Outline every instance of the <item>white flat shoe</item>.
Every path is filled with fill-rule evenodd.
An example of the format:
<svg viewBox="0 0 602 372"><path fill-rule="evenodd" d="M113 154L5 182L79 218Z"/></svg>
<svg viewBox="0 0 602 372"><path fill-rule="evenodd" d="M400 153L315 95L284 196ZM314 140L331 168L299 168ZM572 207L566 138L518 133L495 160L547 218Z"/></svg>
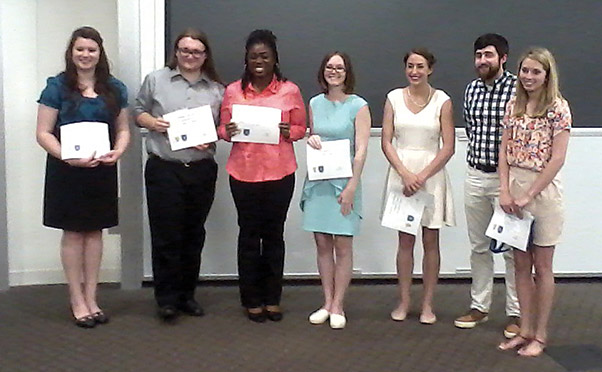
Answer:
<svg viewBox="0 0 602 372"><path fill-rule="evenodd" d="M330 327L333 329L342 329L345 327L346 323L346 318L344 314L336 314L332 313L334 314L330 314Z"/></svg>
<svg viewBox="0 0 602 372"><path fill-rule="evenodd" d="M394 310L390 314L390 316L392 320L400 322L405 320L407 316L407 313L402 312Z"/></svg>
<svg viewBox="0 0 602 372"><path fill-rule="evenodd" d="M330 313L325 309L322 308L318 310L309 315L309 322L312 324L322 324L328 320L330 316Z"/></svg>

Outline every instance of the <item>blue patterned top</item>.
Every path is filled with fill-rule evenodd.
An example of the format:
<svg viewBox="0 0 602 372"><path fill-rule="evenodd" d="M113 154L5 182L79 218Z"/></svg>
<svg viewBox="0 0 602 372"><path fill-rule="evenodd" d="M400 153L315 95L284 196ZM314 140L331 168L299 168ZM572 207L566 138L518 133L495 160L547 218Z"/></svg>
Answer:
<svg viewBox="0 0 602 372"><path fill-rule="evenodd" d="M104 98L100 96L93 98L85 97L80 94L74 94L68 90L65 84L65 75L62 73L54 77L47 78L47 84L37 102L44 105L58 110L58 115L55 127L55 134L58 138L58 128L63 125L86 121L108 123L111 135L111 140L113 140L114 126L114 121L106 105ZM115 87L118 93L117 102L122 109L128 106L127 97L127 88L123 83L114 77L110 77L109 83Z"/></svg>

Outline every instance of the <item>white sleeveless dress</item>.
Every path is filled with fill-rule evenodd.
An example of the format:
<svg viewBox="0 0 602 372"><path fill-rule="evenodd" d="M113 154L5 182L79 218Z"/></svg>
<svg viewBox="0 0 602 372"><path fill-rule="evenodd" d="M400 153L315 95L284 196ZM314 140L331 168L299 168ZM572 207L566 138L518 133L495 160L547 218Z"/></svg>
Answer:
<svg viewBox="0 0 602 372"><path fill-rule="evenodd" d="M402 87L389 92L387 96L393 108L394 116L394 139L393 144L401 161L408 170L414 173L419 173L435 158L440 149L441 143L441 129L440 118L442 105L451 98L444 92L440 90L436 90L428 104L417 114L412 113L405 104ZM443 168L427 180L423 189L434 196L434 205L426 208L421 222L422 226L433 229L438 229L444 226L455 226L455 216L450 182L447 171ZM391 190L402 190L403 184L401 177L389 166L383 201L383 207Z"/></svg>

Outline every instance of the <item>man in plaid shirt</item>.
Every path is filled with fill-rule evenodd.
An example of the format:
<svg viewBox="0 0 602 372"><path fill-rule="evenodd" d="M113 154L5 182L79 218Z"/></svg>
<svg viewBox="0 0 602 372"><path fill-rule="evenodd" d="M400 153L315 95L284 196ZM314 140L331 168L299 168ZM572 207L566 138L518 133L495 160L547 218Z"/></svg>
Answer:
<svg viewBox="0 0 602 372"><path fill-rule="evenodd" d="M499 194L499 178L497 172L498 160L502 131L502 122L505 111L506 104L514 93L516 76L505 70L509 48L507 40L503 36L496 34L486 34L478 37L474 44L474 64L479 77L467 85L464 96L464 108L463 112L468 140L467 159L468 164L465 185L465 209L469 239L472 245L471 260L471 268L472 278L470 311L455 320L455 326L461 328L474 328L477 324L487 321L492 298L494 267L493 255L489 248L491 239L485 236L485 231L493 214L495 199ZM520 312L516 293L514 273L514 260L511 250L503 253L506 266L506 313L508 321L503 334L510 339L519 333Z"/></svg>

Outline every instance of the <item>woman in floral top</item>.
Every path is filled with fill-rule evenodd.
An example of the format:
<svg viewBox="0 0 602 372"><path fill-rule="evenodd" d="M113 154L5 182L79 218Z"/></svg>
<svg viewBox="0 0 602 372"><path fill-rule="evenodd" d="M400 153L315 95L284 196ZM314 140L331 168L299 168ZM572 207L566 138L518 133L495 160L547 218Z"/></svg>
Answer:
<svg viewBox="0 0 602 372"><path fill-rule="evenodd" d="M519 347L518 354L522 356L539 356L544 350L547 339L547 327L552 307L555 286L552 268L554 249L559 240L563 224L562 190L559 177L559 172L565 160L571 125L571 113L567 102L559 92L556 64L553 56L547 49L535 48L524 54L519 63L519 77L516 89L516 96L509 101L503 123L504 129L500 151L499 171L500 175L500 204L505 212L522 218L522 211L528 211L535 217L532 232L532 242L526 251L514 249L516 282L521 314L521 331L519 335L499 345L500 350L510 350ZM531 274L535 267L535 281Z"/></svg>

